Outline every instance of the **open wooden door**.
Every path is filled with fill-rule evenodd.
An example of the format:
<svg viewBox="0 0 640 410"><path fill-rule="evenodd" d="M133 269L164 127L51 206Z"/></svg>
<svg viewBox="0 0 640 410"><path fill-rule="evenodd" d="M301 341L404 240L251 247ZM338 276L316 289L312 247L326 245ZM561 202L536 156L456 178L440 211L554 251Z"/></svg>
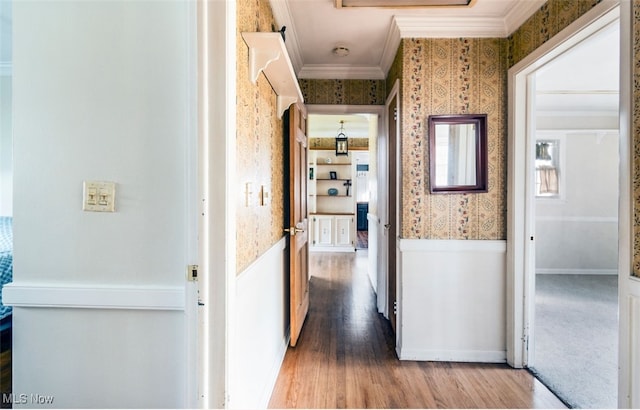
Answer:
<svg viewBox="0 0 640 410"><path fill-rule="evenodd" d="M285 162L289 164L285 168L289 184L285 188L285 221L288 225L284 230L289 233L290 303L290 345L295 347L299 338L309 307L308 218L307 203L307 148L306 125L306 110L300 104L293 104L285 116L285 153L286 157Z"/></svg>

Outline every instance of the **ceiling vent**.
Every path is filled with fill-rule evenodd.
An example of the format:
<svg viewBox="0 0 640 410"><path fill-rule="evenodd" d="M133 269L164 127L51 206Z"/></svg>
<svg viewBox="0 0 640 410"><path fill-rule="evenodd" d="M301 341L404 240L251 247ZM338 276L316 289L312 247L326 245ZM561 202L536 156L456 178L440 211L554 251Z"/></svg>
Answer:
<svg viewBox="0 0 640 410"><path fill-rule="evenodd" d="M373 7L394 8L417 7L466 7L471 6L476 1L472 0L335 0L336 8L351 7Z"/></svg>

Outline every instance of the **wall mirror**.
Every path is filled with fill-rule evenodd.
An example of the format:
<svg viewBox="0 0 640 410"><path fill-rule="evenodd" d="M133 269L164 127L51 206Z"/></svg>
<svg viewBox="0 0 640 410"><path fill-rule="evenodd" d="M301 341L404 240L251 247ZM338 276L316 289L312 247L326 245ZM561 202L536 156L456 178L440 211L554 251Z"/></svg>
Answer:
<svg viewBox="0 0 640 410"><path fill-rule="evenodd" d="M469 115L431 115L428 120L428 125L430 156L430 193L454 193L487 192L487 139L486 114L471 114Z"/></svg>

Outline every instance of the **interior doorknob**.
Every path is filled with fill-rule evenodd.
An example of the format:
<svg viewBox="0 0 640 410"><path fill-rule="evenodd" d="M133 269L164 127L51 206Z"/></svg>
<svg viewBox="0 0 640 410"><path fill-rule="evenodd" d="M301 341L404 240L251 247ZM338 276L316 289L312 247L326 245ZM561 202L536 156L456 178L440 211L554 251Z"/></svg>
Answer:
<svg viewBox="0 0 640 410"><path fill-rule="evenodd" d="M291 237L292 236L296 236L294 235L298 233L304 232L304 229L296 228L297 227L292 227L290 228L285 228L284 231L289 233Z"/></svg>
<svg viewBox="0 0 640 410"><path fill-rule="evenodd" d="M389 230L391 226L391 224L385 224L384 226L385 230Z"/></svg>

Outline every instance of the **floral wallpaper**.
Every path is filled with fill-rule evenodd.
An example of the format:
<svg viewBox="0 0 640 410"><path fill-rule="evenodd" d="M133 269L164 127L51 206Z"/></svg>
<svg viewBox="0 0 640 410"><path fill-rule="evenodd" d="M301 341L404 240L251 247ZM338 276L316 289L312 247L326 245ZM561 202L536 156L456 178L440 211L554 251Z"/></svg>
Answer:
<svg viewBox="0 0 640 410"><path fill-rule="evenodd" d="M263 32L271 31L275 22L268 0L238 0L237 15L237 178L238 193L237 202L237 272L240 273L282 237L284 222L283 198L284 192L283 155L283 122L276 114L276 95L264 75L260 75L257 86L249 81L248 56L248 48L241 36L242 31ZM258 194L262 184L269 191L271 199L265 207L258 204ZM251 184L247 190L247 183Z"/></svg>
<svg viewBox="0 0 640 410"><path fill-rule="evenodd" d="M309 138L309 149L328 150L335 150L335 138ZM348 150L369 150L369 138L348 138Z"/></svg>
<svg viewBox="0 0 640 410"><path fill-rule="evenodd" d="M507 39L480 39L458 38L454 39L403 39L401 61L394 62L394 68L401 67L402 98L401 103L401 133L400 146L402 162L401 215L402 223L401 234L403 238L450 239L505 239L506 225L506 105ZM487 113L488 139L489 188L487 193L472 194L434 195L429 193L427 118L433 114L472 114Z"/></svg>
<svg viewBox="0 0 640 410"><path fill-rule="evenodd" d="M633 276L640 277L640 0L633 0L632 36L633 52L632 58L633 72L632 71L633 80L632 97L633 105L632 148L632 191L633 225L632 237L633 242L632 249L633 254L632 267Z"/></svg>
<svg viewBox="0 0 640 410"><path fill-rule="evenodd" d="M509 68L516 64L521 60L562 30L589 10L603 0L549 0L535 13L515 32L509 38Z"/></svg>
<svg viewBox="0 0 640 410"><path fill-rule="evenodd" d="M386 80L337 80L299 79L306 104L383 105L396 79L400 79L401 109L399 147L402 156L401 235L406 238L455 239L505 239L506 209L506 71L602 0L550 0L507 39L403 39ZM281 166L282 121L275 115L275 95L265 78L261 76L256 87L248 81L248 48L239 34L243 31L272 31L275 24L268 0L238 0L238 117L238 184L243 187L238 194L237 218L238 238L237 267L240 272L281 238L282 214L283 170ZM487 113L489 122L489 192L484 194L430 195L428 188L426 122L428 115L439 113ZM245 182L251 182L254 195L262 183L270 189L272 201L268 206L246 205ZM640 225L634 231L635 239L634 268L640 274ZM635 164L635 201L640 205L640 165ZM637 129L635 135L640 135L640 108L636 108ZM640 95L640 74L636 73L636 89ZM635 220L640 222L640 211L636 211ZM258 115L265 112L274 113L267 117ZM640 157L640 148L636 148L636 157ZM640 19L640 12L636 11L636 20Z"/></svg>
<svg viewBox="0 0 640 410"><path fill-rule="evenodd" d="M319 79L300 79L299 82L304 99L306 104L324 104L347 105L384 105L386 96L385 85L385 80L345 80L333 79L329 80Z"/></svg>

